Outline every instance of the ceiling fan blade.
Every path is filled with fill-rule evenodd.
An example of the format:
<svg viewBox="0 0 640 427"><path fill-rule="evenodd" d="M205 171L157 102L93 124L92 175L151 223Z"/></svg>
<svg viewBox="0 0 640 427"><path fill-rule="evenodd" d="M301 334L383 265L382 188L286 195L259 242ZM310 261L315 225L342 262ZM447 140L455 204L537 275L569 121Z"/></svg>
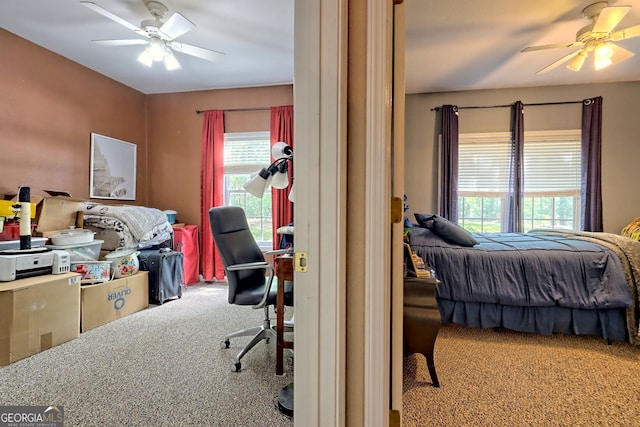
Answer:
<svg viewBox="0 0 640 427"><path fill-rule="evenodd" d="M593 33L602 33L607 34L613 30L626 15L632 7L630 6L612 6L608 7L604 7L598 16L596 21L592 30Z"/></svg>
<svg viewBox="0 0 640 427"><path fill-rule="evenodd" d="M619 30L611 34L610 39L614 41L622 40L634 37L640 36L640 25L636 25L634 26Z"/></svg>
<svg viewBox="0 0 640 427"><path fill-rule="evenodd" d="M195 24L189 20L179 13L175 12L160 28L159 31L165 40L172 40L190 31L195 28Z"/></svg>
<svg viewBox="0 0 640 427"><path fill-rule="evenodd" d="M636 54L613 43L608 43L608 45L613 51L613 56L611 57L612 65L617 64L625 60L630 58Z"/></svg>
<svg viewBox="0 0 640 427"><path fill-rule="evenodd" d="M585 43L576 41L566 42L558 43L543 45L533 46L527 47L521 50L521 52L527 52L541 50L559 48L563 48L577 46L581 46Z"/></svg>
<svg viewBox="0 0 640 427"><path fill-rule="evenodd" d="M92 2L86 1L79 2L88 8L93 10L98 13L130 29L138 34L146 36L146 32L145 32L140 28L134 25Z"/></svg>
<svg viewBox="0 0 640 427"><path fill-rule="evenodd" d="M148 44L149 42L148 40L140 39L114 39L112 40L92 40L94 43L106 46L118 46L135 45L139 45Z"/></svg>
<svg viewBox="0 0 640 427"><path fill-rule="evenodd" d="M577 55L583 50L581 49L576 51L575 51L563 57L542 69L537 72L536 74L542 74L550 71L556 68L565 62L571 59Z"/></svg>
<svg viewBox="0 0 640 427"><path fill-rule="evenodd" d="M167 42L170 47L177 51L203 59L210 61L215 62L221 59L225 54L221 52L210 50L187 44L174 41Z"/></svg>

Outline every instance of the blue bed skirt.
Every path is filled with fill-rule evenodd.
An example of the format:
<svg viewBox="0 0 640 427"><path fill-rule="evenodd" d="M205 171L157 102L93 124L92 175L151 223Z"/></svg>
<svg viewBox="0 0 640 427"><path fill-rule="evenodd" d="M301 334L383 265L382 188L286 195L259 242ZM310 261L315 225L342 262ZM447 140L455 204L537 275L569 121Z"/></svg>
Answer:
<svg viewBox="0 0 640 427"><path fill-rule="evenodd" d="M438 298L438 304L441 315L442 323L458 323L469 327L486 328L495 328L499 327L521 332L534 333L549 335L556 333L599 336L608 340L628 342L628 336L626 324L626 308L621 308L588 310L554 306L544 307L526 307L508 306L490 303L464 302Z"/></svg>

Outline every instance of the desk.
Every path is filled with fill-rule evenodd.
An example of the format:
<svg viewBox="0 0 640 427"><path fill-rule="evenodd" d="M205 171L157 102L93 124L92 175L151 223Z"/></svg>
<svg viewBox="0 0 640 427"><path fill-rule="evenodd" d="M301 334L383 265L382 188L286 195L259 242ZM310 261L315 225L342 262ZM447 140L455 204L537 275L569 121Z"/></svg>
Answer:
<svg viewBox="0 0 640 427"><path fill-rule="evenodd" d="M284 349L293 349L293 341L285 341L284 336L284 281L293 281L293 256L284 255L275 259L276 273L278 280L276 307L276 313L277 317L276 326L277 347L276 358L276 375L283 375L283 357Z"/></svg>

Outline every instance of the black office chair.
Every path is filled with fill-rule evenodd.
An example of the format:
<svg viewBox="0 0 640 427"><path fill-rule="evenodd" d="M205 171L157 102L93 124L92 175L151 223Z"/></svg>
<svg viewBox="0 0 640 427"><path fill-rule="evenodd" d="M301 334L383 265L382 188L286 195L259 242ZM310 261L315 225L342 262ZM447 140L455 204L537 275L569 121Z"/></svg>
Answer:
<svg viewBox="0 0 640 427"><path fill-rule="evenodd" d="M241 358L258 343L263 340L276 339L276 332L271 326L269 314L269 306L276 306L277 281L274 277L273 265L266 261L249 228L245 213L241 207L229 206L212 207L209 211L209 220L214 241L224 265L228 284L228 303L238 305L248 305L255 309L264 309L264 317L262 325L232 333L225 336L221 344L225 348L229 348L231 338L242 336L253 336L252 340L237 354L231 369L236 372L241 370ZM285 282L285 306L293 306L293 287L291 283Z"/></svg>

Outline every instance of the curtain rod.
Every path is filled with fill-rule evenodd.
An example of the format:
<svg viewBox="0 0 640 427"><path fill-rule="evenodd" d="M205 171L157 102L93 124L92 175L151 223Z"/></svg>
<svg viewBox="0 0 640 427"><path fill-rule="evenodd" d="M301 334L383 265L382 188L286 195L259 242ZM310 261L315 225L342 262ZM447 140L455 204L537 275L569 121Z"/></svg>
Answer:
<svg viewBox="0 0 640 427"><path fill-rule="evenodd" d="M258 107L256 108L247 108L227 109L223 109L224 112L230 112L249 111L270 110L271 107ZM196 110L196 114L200 114L205 112L209 110Z"/></svg>
<svg viewBox="0 0 640 427"><path fill-rule="evenodd" d="M533 103L529 104L523 104L523 106L536 106L553 105L570 104L574 104L583 103L583 101L561 101L559 102ZM457 106L458 110L465 109L472 109L495 108L503 108L512 107L514 104L504 104L502 105L480 106L470 106L458 107ZM439 111L442 107L436 107L431 109L431 111Z"/></svg>

